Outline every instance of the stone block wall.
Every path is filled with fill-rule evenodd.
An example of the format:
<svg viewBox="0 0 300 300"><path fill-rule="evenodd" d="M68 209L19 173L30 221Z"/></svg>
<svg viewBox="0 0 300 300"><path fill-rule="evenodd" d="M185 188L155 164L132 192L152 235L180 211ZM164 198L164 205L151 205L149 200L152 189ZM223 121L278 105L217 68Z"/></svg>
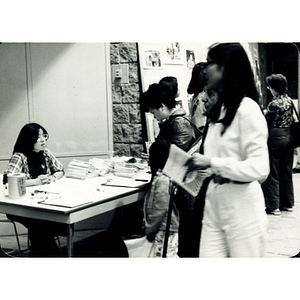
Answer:
<svg viewBox="0 0 300 300"><path fill-rule="evenodd" d="M139 101L140 95L140 81L138 59L138 54L137 43L129 43L122 42L120 43L110 43L110 61L111 65L127 64L128 66L129 83L121 83L116 80L112 80L113 126L114 154L118 156L130 156L139 157L144 149L143 133L142 128L141 113Z"/></svg>

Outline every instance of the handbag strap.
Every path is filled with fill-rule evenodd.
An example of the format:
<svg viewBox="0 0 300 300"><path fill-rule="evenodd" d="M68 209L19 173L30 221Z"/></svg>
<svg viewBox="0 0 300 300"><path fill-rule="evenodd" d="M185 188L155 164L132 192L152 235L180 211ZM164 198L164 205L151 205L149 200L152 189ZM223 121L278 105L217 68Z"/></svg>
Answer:
<svg viewBox="0 0 300 300"><path fill-rule="evenodd" d="M299 122L300 120L299 115L297 111L293 102L293 100L291 100L292 104L292 107L298 119Z"/></svg>
<svg viewBox="0 0 300 300"><path fill-rule="evenodd" d="M196 140L199 136L202 136L202 131L197 128L197 127L188 117L184 116L177 116L173 118L171 122L171 123L177 118L181 117L188 121L193 129L195 134L195 136Z"/></svg>
<svg viewBox="0 0 300 300"><path fill-rule="evenodd" d="M202 133L197 127L189 118L184 116L183 118L187 120L191 125L193 128L195 132L197 132L198 137L199 136L202 136Z"/></svg>
<svg viewBox="0 0 300 300"><path fill-rule="evenodd" d="M170 184L169 191L170 197L168 210L166 227L165 234L165 236L163 248L162 257L166 259L167 255L168 241L170 229L171 219L173 208L174 196L176 188L175 184L171 181L170 180Z"/></svg>

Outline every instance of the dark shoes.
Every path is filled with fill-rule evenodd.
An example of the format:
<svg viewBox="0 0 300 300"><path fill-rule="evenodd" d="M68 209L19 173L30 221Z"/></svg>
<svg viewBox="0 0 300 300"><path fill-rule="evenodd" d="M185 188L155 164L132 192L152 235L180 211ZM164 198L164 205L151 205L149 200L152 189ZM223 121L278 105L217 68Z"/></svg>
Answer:
<svg viewBox="0 0 300 300"><path fill-rule="evenodd" d="M293 173L300 173L300 164L298 161L297 163L293 169L293 171L292 169Z"/></svg>

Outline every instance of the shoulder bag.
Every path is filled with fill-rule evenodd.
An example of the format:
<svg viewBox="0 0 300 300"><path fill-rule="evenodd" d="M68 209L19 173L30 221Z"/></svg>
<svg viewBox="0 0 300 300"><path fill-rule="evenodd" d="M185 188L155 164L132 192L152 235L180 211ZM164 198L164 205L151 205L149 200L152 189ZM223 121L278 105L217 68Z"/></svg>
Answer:
<svg viewBox="0 0 300 300"><path fill-rule="evenodd" d="M294 148L298 148L300 145L300 122L299 115L296 109L292 100L292 106L294 111L297 118L297 120L296 121L294 117L294 122L293 122L290 127L292 137L293 135L294 144Z"/></svg>

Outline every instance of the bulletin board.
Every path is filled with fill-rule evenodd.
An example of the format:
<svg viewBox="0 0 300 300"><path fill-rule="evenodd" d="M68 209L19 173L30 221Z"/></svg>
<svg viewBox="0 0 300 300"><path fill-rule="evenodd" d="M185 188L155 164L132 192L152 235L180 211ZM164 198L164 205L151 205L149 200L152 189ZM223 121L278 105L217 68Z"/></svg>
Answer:
<svg viewBox="0 0 300 300"><path fill-rule="evenodd" d="M188 114L188 98L187 89L191 76L192 69L196 63L205 62L209 46L210 46L215 42L201 42L197 43L181 42L168 42L164 43L139 43L139 50L141 77L143 92L147 90L150 84L154 83L158 83L160 79L166 76L173 76L177 78L180 95L176 100L181 100L183 108L184 108ZM252 66L255 79L260 96L261 96L261 86L259 76L259 63L257 43L253 43L241 42L242 45L246 51L249 59ZM158 133L159 129L156 121L151 113L146 113L145 117L147 130L148 141L153 142Z"/></svg>
<svg viewBox="0 0 300 300"><path fill-rule="evenodd" d="M199 43L177 42L168 42L164 43L138 43L141 75L142 87L144 93L152 83L158 83L160 79L166 76L173 76L177 78L180 95L176 100L182 100L182 106L188 114L188 98L187 89L191 76L192 70L195 64L206 60L207 50L212 43L208 42ZM158 131L157 123L152 114L146 112L146 122L148 141L154 141Z"/></svg>

